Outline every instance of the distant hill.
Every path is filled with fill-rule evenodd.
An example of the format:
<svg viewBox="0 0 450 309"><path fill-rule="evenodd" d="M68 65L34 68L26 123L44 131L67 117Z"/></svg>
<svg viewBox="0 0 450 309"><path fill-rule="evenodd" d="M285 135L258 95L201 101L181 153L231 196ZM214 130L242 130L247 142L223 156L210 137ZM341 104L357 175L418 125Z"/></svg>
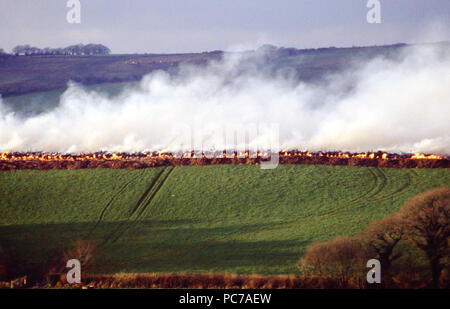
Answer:
<svg viewBox="0 0 450 309"><path fill-rule="evenodd" d="M182 63L188 63L196 65L204 65L211 60L221 59L226 52L220 51L179 54L137 54L92 56L88 55L44 55L18 56L7 54L0 54L0 94L5 97L49 90L64 89L70 80L87 85L115 82L139 81L144 75L156 70L163 70L173 74L177 73L178 66ZM409 45L403 44L394 44L396 45L363 47L302 49L279 47L268 45L264 45L253 51L247 51L243 53L262 53L263 61L257 64L268 73L287 68L293 71L298 79L307 81L320 79L327 73L338 72L356 61L367 60L382 55L388 57L395 57L397 51ZM450 43L435 43L450 47Z"/></svg>

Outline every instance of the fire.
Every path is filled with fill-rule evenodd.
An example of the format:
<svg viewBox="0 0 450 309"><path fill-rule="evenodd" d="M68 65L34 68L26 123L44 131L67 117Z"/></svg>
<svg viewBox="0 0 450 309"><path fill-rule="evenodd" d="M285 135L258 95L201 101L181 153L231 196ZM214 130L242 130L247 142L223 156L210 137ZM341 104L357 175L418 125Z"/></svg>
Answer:
<svg viewBox="0 0 450 309"><path fill-rule="evenodd" d="M412 155L411 159L432 159L439 160L444 159L440 156L434 155L427 155L415 153L416 154Z"/></svg>
<svg viewBox="0 0 450 309"><path fill-rule="evenodd" d="M87 154L72 154L50 153L14 153L6 152L0 153L0 161L88 161L116 161L139 160L153 160L158 159L162 160L169 159L195 159L218 158L226 159L241 158L270 158L269 152L259 152L241 151L232 153L224 151L223 152L207 153L203 152L199 153L193 152L188 152L175 154L169 153L103 153L103 152ZM338 152L318 152L316 153L310 152L288 151L284 151L279 153L280 158L324 158L347 159L364 159L391 160L403 158L403 159L424 160L441 160L447 157L430 154L393 154L381 152L348 153Z"/></svg>

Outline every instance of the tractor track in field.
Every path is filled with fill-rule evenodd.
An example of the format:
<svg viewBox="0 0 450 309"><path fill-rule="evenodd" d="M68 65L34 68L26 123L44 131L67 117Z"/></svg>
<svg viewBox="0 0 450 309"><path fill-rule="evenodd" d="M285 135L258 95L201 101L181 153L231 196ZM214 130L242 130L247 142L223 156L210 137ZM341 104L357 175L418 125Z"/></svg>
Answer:
<svg viewBox="0 0 450 309"><path fill-rule="evenodd" d="M374 185L371 189L360 195L356 198L350 201L346 202L347 207L343 209L336 210L332 210L328 212L316 216L321 217L337 214L341 213L350 209L357 209L367 206L364 204L357 206L361 201L371 199L370 201L373 201L373 197L377 196L386 186L387 182L387 178L383 171L377 167L373 168L376 172L372 171L372 167L368 169L372 176L374 180ZM311 215L307 217L315 216L316 215ZM351 207L356 206L358 207Z"/></svg>
<svg viewBox="0 0 450 309"><path fill-rule="evenodd" d="M372 190L370 190L368 194L363 195L358 201L358 203L352 203L352 205L357 206L350 209L355 210L363 208L367 206L367 204L365 203L361 203L358 207L359 201L366 200L367 202L371 202L379 200L381 200L381 198L376 198L385 188L388 182L386 175L383 171L383 170L377 167L374 167L372 171L372 167L368 169L371 174L372 174L375 181L375 184ZM350 208L345 208L347 209L342 209L339 211L334 212L336 213L343 212L349 209Z"/></svg>
<svg viewBox="0 0 450 309"><path fill-rule="evenodd" d="M374 190L367 196L364 198L371 198L376 197L379 193L383 191L386 186L387 182L387 178L384 172L379 168L368 168L369 172L374 176L375 182L376 184Z"/></svg>
<svg viewBox="0 0 450 309"><path fill-rule="evenodd" d="M120 196L130 184L134 182L140 175L138 174L123 185L111 198L102 210L98 219L95 225L92 229L88 234L88 238L92 235L104 218L106 213L109 209L112 204L114 203L118 196Z"/></svg>
<svg viewBox="0 0 450 309"><path fill-rule="evenodd" d="M354 199L351 200L346 203L348 205L357 205L362 200L372 196L371 192L375 191L378 183L378 179L379 179L371 170L371 168L368 168L368 169L374 180L374 182L373 186L369 187L371 188L365 192Z"/></svg>
<svg viewBox="0 0 450 309"><path fill-rule="evenodd" d="M145 191L141 196L128 217L128 219L120 224L119 227L106 236L104 240L100 245L102 247L114 243L140 219L145 211L151 203L167 179L175 168L176 167L170 166L165 168L158 174Z"/></svg>
<svg viewBox="0 0 450 309"><path fill-rule="evenodd" d="M395 191L386 196L375 197L383 191L387 184L388 180L385 174L382 169L376 167L373 172L370 168L369 170L374 177L375 181L375 185L372 190L370 190L368 194L361 195L361 197L353 201L350 205L357 205L360 200L366 199L368 202L379 202L384 201L393 197L397 196L404 191L413 184L412 176L408 173L406 173L407 180L404 185L403 185ZM325 214L319 216L325 216L345 212L351 208L347 208L335 211L332 211ZM360 209L368 205L364 203L356 207L350 209L354 210ZM415 175L417 175L416 171L411 172ZM369 198L370 200L367 200Z"/></svg>
<svg viewBox="0 0 450 309"><path fill-rule="evenodd" d="M413 179L408 170L408 172L405 173L407 179L404 185L403 185L396 190L392 192L386 196L382 196L378 198L373 199L372 201L383 201L388 199L392 199L392 198L397 196L408 188L413 185L414 182ZM413 173L416 175L418 174Z"/></svg>

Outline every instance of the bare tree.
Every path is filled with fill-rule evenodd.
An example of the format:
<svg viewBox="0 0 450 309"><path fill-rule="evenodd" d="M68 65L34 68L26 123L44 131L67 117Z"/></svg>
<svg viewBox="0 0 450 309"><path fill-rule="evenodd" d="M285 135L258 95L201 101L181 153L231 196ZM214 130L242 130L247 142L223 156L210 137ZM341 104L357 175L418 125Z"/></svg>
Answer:
<svg viewBox="0 0 450 309"><path fill-rule="evenodd" d="M432 278L434 287L438 287L441 274L443 268L442 259L448 258L450 229L449 225L450 211L450 188L444 187L427 191L414 197L405 203L399 214L404 217L408 229L409 239L420 249L424 251L429 261Z"/></svg>
<svg viewBox="0 0 450 309"><path fill-rule="evenodd" d="M372 222L361 236L362 240L370 250L380 262L383 273L387 277L391 266L393 262L402 256L401 252L395 252L395 249L399 242L405 238L406 228L405 220L401 216L394 214L381 220Z"/></svg>
<svg viewBox="0 0 450 309"><path fill-rule="evenodd" d="M64 262L71 259L78 259L85 270L92 270L92 266L93 267L98 256L98 247L95 243L87 241L82 240L78 240L73 242L73 247L67 250L63 253Z"/></svg>

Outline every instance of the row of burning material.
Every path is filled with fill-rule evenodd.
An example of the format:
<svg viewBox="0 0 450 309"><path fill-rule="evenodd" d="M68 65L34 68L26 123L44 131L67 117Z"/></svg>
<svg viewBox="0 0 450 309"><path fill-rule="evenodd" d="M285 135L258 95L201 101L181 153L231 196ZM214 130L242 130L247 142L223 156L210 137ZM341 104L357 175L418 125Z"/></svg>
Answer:
<svg viewBox="0 0 450 309"><path fill-rule="evenodd" d="M267 152L252 152L248 151L240 152L193 152L183 153L144 153L140 152L136 153L115 153L101 152L86 154L72 154L50 153L12 153L6 152L0 153L0 161L77 161L102 160L106 161L115 160L131 160L154 159L206 159L223 158L227 159L240 158L257 158L266 159L270 158L271 154ZM446 157L430 154L394 154L382 152L368 152L360 153L338 152L311 152L289 151L279 152L279 158L326 158L349 159L353 158L366 159L388 160L403 159L409 159L440 160Z"/></svg>

